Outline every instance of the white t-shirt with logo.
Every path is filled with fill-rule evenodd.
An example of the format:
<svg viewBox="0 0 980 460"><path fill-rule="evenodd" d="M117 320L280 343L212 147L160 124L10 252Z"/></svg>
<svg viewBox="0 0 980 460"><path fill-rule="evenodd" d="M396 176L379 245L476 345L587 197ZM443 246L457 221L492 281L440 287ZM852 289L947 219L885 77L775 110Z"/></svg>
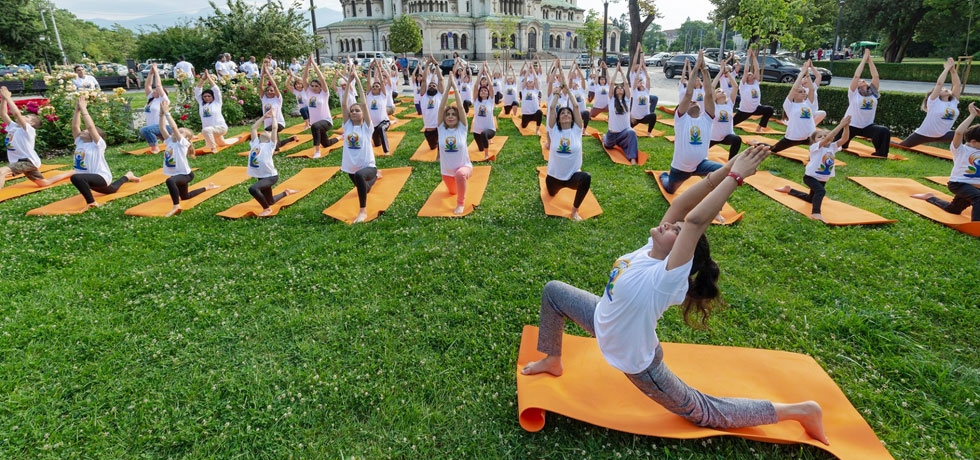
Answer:
<svg viewBox="0 0 980 460"><path fill-rule="evenodd" d="M185 175L191 173L187 158L187 149L191 144L189 140L183 137L178 141L174 141L172 137L165 138L165 149L163 152L163 171L166 176Z"/></svg>
<svg viewBox="0 0 980 460"><path fill-rule="evenodd" d="M342 137L343 147L341 170L346 173L351 174L355 173L363 168L376 166L372 143L373 127L367 125L367 123L355 124L348 120L343 123L344 132Z"/></svg>
<svg viewBox="0 0 980 460"><path fill-rule="evenodd" d="M630 113L629 100L624 98L621 110L617 109L615 100L610 100L608 108L608 132L618 133L630 129Z"/></svg>
<svg viewBox="0 0 980 460"><path fill-rule="evenodd" d="M835 176L835 153L841 150L836 142L833 142L826 147L820 147L819 143L812 144L809 148L810 153L808 162L805 168L805 175L812 177L820 181L825 182Z"/></svg>
<svg viewBox="0 0 980 460"><path fill-rule="evenodd" d="M76 174L95 174L102 177L107 185L112 182L111 172L106 162L105 157L106 143L101 137L98 142L85 142L79 137L75 139L75 150L73 158L73 167Z"/></svg>
<svg viewBox="0 0 980 460"><path fill-rule="evenodd" d="M453 176L458 168L465 166L473 167L468 152L466 126L462 123L458 123L455 128L448 128L444 123L438 126L439 148L439 157L442 175Z"/></svg>
<svg viewBox="0 0 980 460"><path fill-rule="evenodd" d="M199 87L195 87L194 91L195 97L199 104L199 114L202 124L202 128L215 127L228 127L222 113L222 109L223 101L220 88L216 85L210 87L213 94L213 99L211 103L204 103L202 96L203 90Z"/></svg>
<svg viewBox="0 0 980 460"><path fill-rule="evenodd" d="M332 118L329 107L329 90L325 87L321 87L320 93L314 93L309 87L304 91L304 95L308 109L309 117L309 122L312 124L322 120L332 121Z"/></svg>
<svg viewBox="0 0 980 460"><path fill-rule="evenodd" d="M802 102L793 102L788 98L784 101L783 108L788 118L786 131L784 137L789 140L800 141L805 140L815 131L814 110L810 102L806 99Z"/></svg>
<svg viewBox="0 0 980 460"><path fill-rule="evenodd" d="M738 107L739 112L753 113L758 108L761 103L761 91L758 79L754 83L750 84L743 81L739 84L740 101Z"/></svg>
<svg viewBox="0 0 980 460"><path fill-rule="evenodd" d="M734 113L733 102L723 104L715 103L715 117L712 123L710 140L715 141L722 141L727 135L734 134L733 127L733 119Z"/></svg>
<svg viewBox="0 0 980 460"><path fill-rule="evenodd" d="M274 117L277 124L284 126L285 124L284 118L282 112L282 106L283 100L281 96L269 98L263 95L261 98L262 108L262 114L266 113L268 110L273 109ZM272 126L273 119L267 118L264 121L264 126L268 127ZM313 112L312 108L310 109L311 115L311 124L313 121L312 112Z"/></svg>
<svg viewBox="0 0 980 460"><path fill-rule="evenodd" d="M974 148L963 142L958 148L951 148L954 164L950 175L949 182L957 182L977 185L980 184L980 150Z"/></svg>
<svg viewBox="0 0 980 460"><path fill-rule="evenodd" d="M380 94L376 95L369 91L365 97L370 116L373 124L377 126L384 121L389 121L389 118L387 110L391 99L391 94L383 91ZM391 106L394 106L392 102Z"/></svg>
<svg viewBox="0 0 980 460"><path fill-rule="evenodd" d="M551 138L547 171L547 175L563 181L570 179L572 175L580 170L582 165L582 128L573 122L570 129L560 130L557 123L549 129L550 140Z"/></svg>
<svg viewBox="0 0 980 460"><path fill-rule="evenodd" d="M595 86L595 90L594 94L593 105L594 108L603 109L609 107L610 101L610 92L609 85L601 85L597 83Z"/></svg>
<svg viewBox="0 0 980 460"><path fill-rule="evenodd" d="M249 177L258 178L264 178L279 175L273 163L273 157L277 143L275 140L268 142L263 142L258 139L254 139L250 141L250 151L248 157L247 173Z"/></svg>
<svg viewBox="0 0 980 460"><path fill-rule="evenodd" d="M926 117L922 123L914 132L922 136L929 137L941 137L945 135L953 129L953 125L959 114L958 103L958 99L952 98L948 101L943 101L937 97L936 99L929 99L926 101L927 109L927 113Z"/></svg>
<svg viewBox="0 0 980 460"><path fill-rule="evenodd" d="M435 96L430 96L424 93L420 96L420 103L422 114L424 128L437 128L438 122L438 111L443 97L442 93L437 92Z"/></svg>
<svg viewBox="0 0 980 460"><path fill-rule="evenodd" d="M157 98L151 98L144 108L145 117L147 126L159 125L160 115L160 110L161 102L165 99L169 101L168 96Z"/></svg>
<svg viewBox="0 0 980 460"><path fill-rule="evenodd" d="M634 89L631 93L631 117L639 120L650 114L653 110L649 89L639 90Z"/></svg>
<svg viewBox="0 0 980 460"><path fill-rule="evenodd" d="M663 260L652 258L649 254L653 246L652 237L645 247L619 258L614 264L605 289L596 307L594 318L595 333L600 350L608 363L624 373L633 374L643 371L652 363L660 343L656 331L659 319L670 306L680 304L684 301L688 288L688 280L693 261L667 271L669 256Z"/></svg>
<svg viewBox="0 0 980 460"><path fill-rule="evenodd" d="M518 93L516 84L507 84L504 86L503 97L503 102L505 106L509 106L517 102L518 98Z"/></svg>
<svg viewBox="0 0 980 460"><path fill-rule="evenodd" d="M862 96L858 90L851 91L849 88L848 93L849 106L845 114L851 116L850 126L857 128L864 128L874 123L878 101L878 97L874 95Z"/></svg>
<svg viewBox="0 0 980 460"><path fill-rule="evenodd" d="M523 97L521 103L521 111L522 115L531 115L540 110L540 101L537 90L525 88L522 95Z"/></svg>
<svg viewBox="0 0 980 460"><path fill-rule="evenodd" d="M482 133L486 130L496 130L496 120L494 116L494 102L493 98L488 98L482 101L476 101L474 107L474 114L472 122L472 132L477 133Z"/></svg>
<svg viewBox="0 0 980 460"><path fill-rule="evenodd" d="M40 159L35 149L36 131L30 124L26 124L26 128L15 122L6 127L7 133L5 140L5 146L10 165L24 158L36 167L40 167L41 163Z"/></svg>
<svg viewBox="0 0 980 460"><path fill-rule="evenodd" d="M690 172L695 171L698 165L707 158L711 133L712 119L702 112L698 118L693 118L687 113L681 116L675 116L675 133L674 152L671 167L681 171Z"/></svg>

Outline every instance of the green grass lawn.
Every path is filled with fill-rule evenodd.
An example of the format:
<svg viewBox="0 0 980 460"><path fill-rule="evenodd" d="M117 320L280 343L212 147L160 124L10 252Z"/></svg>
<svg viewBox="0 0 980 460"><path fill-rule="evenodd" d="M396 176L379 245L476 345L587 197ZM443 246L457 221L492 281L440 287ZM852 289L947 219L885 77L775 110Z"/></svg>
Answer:
<svg viewBox="0 0 980 460"><path fill-rule="evenodd" d="M440 180L438 165L407 160L423 138L414 119L394 156L377 158L379 168L413 166L413 174L391 208L375 221L351 227L320 213L353 187L341 173L274 218L226 220L214 214L249 199L249 180L172 219L133 218L123 210L166 193L163 185L77 216L28 217L26 211L78 193L68 184L0 204L4 233L0 266L0 458L487 458L826 459L830 455L811 447L757 443L729 437L687 441L628 435L550 414L541 433L525 433L518 424L514 365L523 325L537 324L541 288L553 278L599 293L615 258L642 246L668 205L644 170L669 168L673 146L661 138L639 140L652 159L645 167L614 166L595 141L587 139L585 165L605 214L581 223L543 215L535 167L544 164L536 138L521 137L508 120L498 132L510 137L492 171L482 206L461 220L420 218L415 215ZM780 205L746 185L729 202L747 215L735 225L710 227L713 254L722 269L721 288L730 307L712 317L710 331L696 331L685 326L674 308L660 321L659 336L665 341L774 349L810 354L826 369L896 458L979 458L980 330L980 241L906 211L846 179L848 175L917 177L949 174L951 162L911 153L907 162L861 159L841 152L847 164L828 185L828 196L898 220L894 225L830 228ZM160 157L121 155L130 145L109 148L108 163L117 177L129 169L141 174L160 168ZM192 161L199 181L229 165L245 165L241 146ZM282 181L308 166L340 166L338 150L319 160L276 158ZM803 165L773 156L763 167L801 183Z"/></svg>

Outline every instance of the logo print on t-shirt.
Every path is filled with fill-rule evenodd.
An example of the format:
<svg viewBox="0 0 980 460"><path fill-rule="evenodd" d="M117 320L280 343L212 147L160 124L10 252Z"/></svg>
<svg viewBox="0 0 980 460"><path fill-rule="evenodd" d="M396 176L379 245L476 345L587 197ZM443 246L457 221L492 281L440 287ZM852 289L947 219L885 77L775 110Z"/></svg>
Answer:
<svg viewBox="0 0 980 460"><path fill-rule="evenodd" d="M862 110L872 110L874 107L874 99L872 98L863 98L859 108Z"/></svg>
<svg viewBox="0 0 980 460"><path fill-rule="evenodd" d="M965 177L975 178L980 177L980 152L974 152L970 154L970 155L968 160L969 164L967 168L967 174L965 174Z"/></svg>
<svg viewBox="0 0 980 460"><path fill-rule="evenodd" d="M212 115L211 111L211 107L212 106L208 105L203 108L203 117L211 117Z"/></svg>
<svg viewBox="0 0 980 460"><path fill-rule="evenodd" d="M248 162L249 167L256 168L260 167L259 166L258 157L259 153L259 149L255 148L250 152L249 157L249 164Z"/></svg>
<svg viewBox="0 0 980 460"><path fill-rule="evenodd" d="M801 107L800 115L800 119L810 119L811 117L811 109L808 107Z"/></svg>
<svg viewBox="0 0 980 460"><path fill-rule="evenodd" d="M533 97L531 93L530 92L526 92L525 94L525 98L523 98L527 101L533 101Z"/></svg>
<svg viewBox="0 0 980 460"><path fill-rule="evenodd" d="M607 90L606 88L602 88L600 92L601 95L605 95L607 94Z"/></svg>
<svg viewBox="0 0 980 460"><path fill-rule="evenodd" d="M263 113L266 112L267 112L272 109L272 105L270 104L265 104L263 107Z"/></svg>
<svg viewBox="0 0 980 460"><path fill-rule="evenodd" d="M613 299L613 293L614 285L619 276L630 266L630 260L620 259L615 262L611 271L605 290L606 295L611 302Z"/></svg>
<svg viewBox="0 0 980 460"><path fill-rule="evenodd" d="M704 96L703 91L702 93L698 93L695 98L695 101L699 102L703 102L704 100Z"/></svg>
<svg viewBox="0 0 980 460"><path fill-rule="evenodd" d="M956 116L956 114L954 110L950 108L946 108L944 113L942 117L940 118L943 120L954 120Z"/></svg>
<svg viewBox="0 0 980 460"><path fill-rule="evenodd" d="M699 127L693 125L690 129L690 145L700 145L703 143L701 135L701 131Z"/></svg>
<svg viewBox="0 0 980 460"><path fill-rule="evenodd" d="M755 89L751 89L751 93L750 94L752 99L757 99L759 98L759 94L757 90Z"/></svg>
<svg viewBox="0 0 980 460"><path fill-rule="evenodd" d="M638 99L638 105L643 106L645 106L647 103L647 98L644 96L640 96Z"/></svg>
<svg viewBox="0 0 980 460"><path fill-rule="evenodd" d="M723 110L719 112L718 121L724 123L729 121L729 113L727 110Z"/></svg>
<svg viewBox="0 0 980 460"><path fill-rule="evenodd" d="M426 108L429 109L434 109L434 99L430 98L429 97Z"/></svg>
<svg viewBox="0 0 980 460"><path fill-rule="evenodd" d="M507 91L507 95L513 95L513 90L512 88L508 88Z"/></svg>
<svg viewBox="0 0 980 460"><path fill-rule="evenodd" d="M377 110L378 108L377 101L376 99L372 99L371 101L370 110Z"/></svg>
<svg viewBox="0 0 980 460"><path fill-rule="evenodd" d="M346 136L347 142L348 147L352 149L360 149L361 147L359 136L357 133L352 132Z"/></svg>
<svg viewBox="0 0 980 460"><path fill-rule="evenodd" d="M5 150L10 151L13 149L11 147L12 143L12 139L13 135L12 133L8 133L8 135L4 137L4 146Z"/></svg>
<svg viewBox="0 0 980 460"><path fill-rule="evenodd" d="M317 98L315 97L311 97L309 100L308 107L312 108L316 108L317 106Z"/></svg>
<svg viewBox="0 0 980 460"><path fill-rule="evenodd" d="M823 156L821 164L816 171L816 174L825 175L829 176L833 171L835 159L835 155L832 153L827 153Z"/></svg>
<svg viewBox="0 0 980 460"><path fill-rule="evenodd" d="M486 115L486 106L482 105L480 105L478 109L478 116L485 117Z"/></svg>
<svg viewBox="0 0 980 460"><path fill-rule="evenodd" d="M445 140L445 153L455 153L459 151L457 141L455 136L447 136Z"/></svg>
<svg viewBox="0 0 980 460"><path fill-rule="evenodd" d="M176 168L176 160L174 152L169 148L164 151L164 167L172 168Z"/></svg>
<svg viewBox="0 0 980 460"><path fill-rule="evenodd" d="M556 153L561 154L572 154L570 146L571 143L569 138L563 137L560 140L556 149Z"/></svg>
<svg viewBox="0 0 980 460"><path fill-rule="evenodd" d="M87 170L87 165L84 151L79 150L75 152L74 159L74 168L80 170Z"/></svg>

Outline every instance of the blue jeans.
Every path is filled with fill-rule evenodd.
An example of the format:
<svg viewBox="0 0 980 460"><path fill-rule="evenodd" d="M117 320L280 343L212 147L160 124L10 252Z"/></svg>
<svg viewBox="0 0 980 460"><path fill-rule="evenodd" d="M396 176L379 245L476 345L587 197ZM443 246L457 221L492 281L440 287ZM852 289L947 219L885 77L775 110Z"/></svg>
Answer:
<svg viewBox="0 0 980 460"><path fill-rule="evenodd" d="M693 175L701 176L705 176L710 173L721 168L722 164L705 159L691 172L681 171L672 167L668 173L661 173L660 178L661 182L666 192L672 195L681 184Z"/></svg>
<svg viewBox="0 0 980 460"><path fill-rule="evenodd" d="M163 137L160 128L158 124L144 126L140 131L140 134L147 142L150 147L156 146L158 142L158 137Z"/></svg>

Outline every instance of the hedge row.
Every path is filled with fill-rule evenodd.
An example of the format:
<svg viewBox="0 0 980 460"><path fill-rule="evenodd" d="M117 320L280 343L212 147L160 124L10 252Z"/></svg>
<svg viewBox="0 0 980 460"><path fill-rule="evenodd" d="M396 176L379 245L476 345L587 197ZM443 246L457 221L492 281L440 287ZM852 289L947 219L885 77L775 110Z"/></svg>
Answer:
<svg viewBox="0 0 980 460"><path fill-rule="evenodd" d="M925 118L925 112L921 111L920 107L926 94L921 94L887 91L882 91L878 109L876 114L875 123L890 128L893 136L905 137L913 132ZM825 86L820 88L818 92L819 109L828 112L823 125L836 124L844 115L848 107L847 94L847 88ZM782 115L782 106L791 86L787 84L768 83L762 82L761 87L763 104L771 106L775 109L777 118ZM961 122L968 114L967 106L971 101L980 104L980 98L973 96L962 96L959 103L960 115L956 123Z"/></svg>
<svg viewBox="0 0 980 460"><path fill-rule="evenodd" d="M935 82L945 66L941 63L875 63L876 67L879 73L879 78L883 80L894 80L928 82ZM850 79L853 75L857 66L860 62L859 58L846 61L834 61L832 71L835 78L843 78ZM971 69L967 84L980 84L980 65L975 69ZM818 62L819 66L829 68L828 62ZM962 65L960 69L961 78L965 69ZM866 68L864 74L867 79L869 74ZM947 85L950 80L947 76Z"/></svg>

